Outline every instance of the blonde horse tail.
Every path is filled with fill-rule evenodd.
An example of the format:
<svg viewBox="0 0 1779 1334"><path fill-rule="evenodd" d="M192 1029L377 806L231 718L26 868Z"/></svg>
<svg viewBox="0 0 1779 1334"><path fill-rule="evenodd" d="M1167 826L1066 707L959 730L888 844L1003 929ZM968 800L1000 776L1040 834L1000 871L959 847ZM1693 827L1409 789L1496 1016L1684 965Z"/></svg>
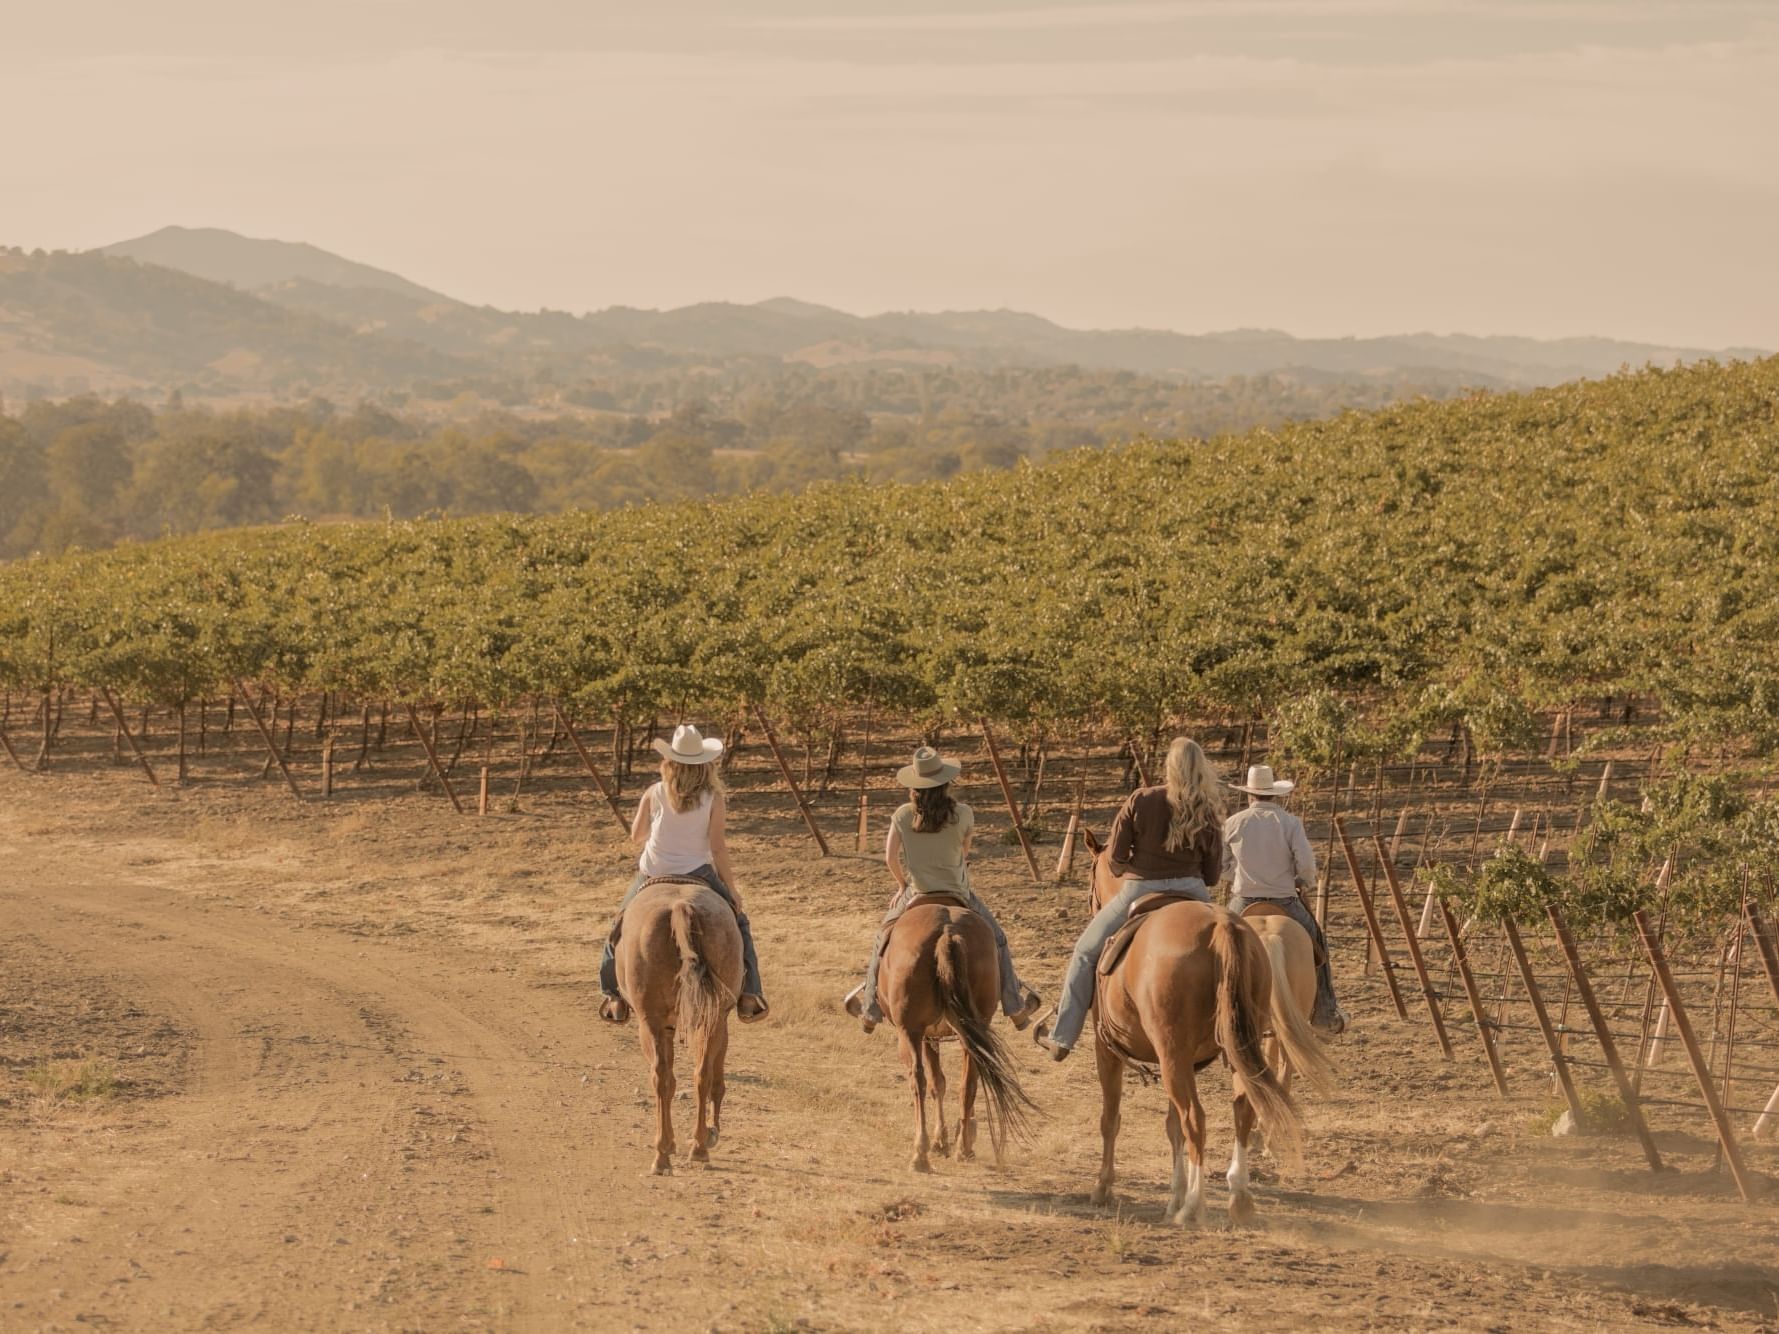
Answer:
<svg viewBox="0 0 1779 1334"><path fill-rule="evenodd" d="M1335 1081L1336 1068L1299 1008L1291 988L1285 941L1276 934L1269 932L1262 936L1272 973L1271 1015L1273 1031L1292 1070L1316 1089L1329 1089Z"/></svg>
<svg viewBox="0 0 1779 1334"><path fill-rule="evenodd" d="M988 1098L989 1132L997 1157L1002 1153L1008 1133L1023 1140L1029 1137L1029 1113L1036 1108L1019 1083L1009 1051L990 1026L989 1018L978 1014L969 986L966 948L962 936L947 923L935 947L937 996L943 1015L959 1039Z"/></svg>
<svg viewBox="0 0 1779 1334"><path fill-rule="evenodd" d="M1217 967L1216 1040L1234 1072L1239 1092L1245 1095L1267 1133L1274 1152L1293 1166L1301 1163L1303 1130L1300 1113L1286 1089L1265 1062L1263 1039L1268 997L1258 988L1262 969L1270 969L1266 953L1256 933L1226 912L1221 911L1210 942Z"/></svg>
<svg viewBox="0 0 1779 1334"><path fill-rule="evenodd" d="M673 904L671 911L671 929L681 960L677 977L678 1025L684 1038L713 1029L737 998L730 990L708 967L702 952L702 935L694 901L682 898Z"/></svg>

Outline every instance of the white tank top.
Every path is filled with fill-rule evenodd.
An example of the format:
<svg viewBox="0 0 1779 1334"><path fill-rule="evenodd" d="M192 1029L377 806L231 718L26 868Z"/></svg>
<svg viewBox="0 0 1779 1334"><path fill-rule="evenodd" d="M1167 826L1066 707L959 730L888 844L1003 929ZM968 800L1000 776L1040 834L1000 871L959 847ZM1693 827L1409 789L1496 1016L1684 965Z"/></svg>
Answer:
<svg viewBox="0 0 1779 1334"><path fill-rule="evenodd" d="M692 811L682 812L673 809L661 783L657 782L649 790L648 795L652 802L652 818L649 835L639 860L639 869L647 876L684 875L712 862L710 835L710 817L714 794L706 792Z"/></svg>

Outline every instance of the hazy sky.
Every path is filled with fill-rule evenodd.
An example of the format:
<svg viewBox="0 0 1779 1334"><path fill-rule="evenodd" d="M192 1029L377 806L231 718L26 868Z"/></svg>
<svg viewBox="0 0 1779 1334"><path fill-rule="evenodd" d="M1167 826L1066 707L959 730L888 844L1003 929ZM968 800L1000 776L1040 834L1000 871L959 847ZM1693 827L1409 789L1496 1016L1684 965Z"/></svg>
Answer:
<svg viewBox="0 0 1779 1334"><path fill-rule="evenodd" d="M83 249L179 222L312 242L476 302L570 309L793 295L857 311L1014 306L1083 326L1276 327L1307 335L1409 331L1596 333L1694 345L1779 347L1779 10L1774 0L1199 0L1092 4L1018 0L175 0L63 0L7 6L0 53L0 243Z"/></svg>

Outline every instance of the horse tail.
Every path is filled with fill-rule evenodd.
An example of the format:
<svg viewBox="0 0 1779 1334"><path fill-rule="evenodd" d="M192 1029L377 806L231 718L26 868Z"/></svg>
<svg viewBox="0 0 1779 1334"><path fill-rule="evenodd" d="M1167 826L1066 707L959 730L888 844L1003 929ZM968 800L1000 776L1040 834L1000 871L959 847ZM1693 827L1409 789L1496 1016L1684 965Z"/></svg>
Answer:
<svg viewBox="0 0 1779 1334"><path fill-rule="evenodd" d="M678 1024L684 1036L706 1032L715 1027L735 1001L735 995L709 968L702 951L702 933L694 901L683 897L672 905L670 917L672 933L680 956L680 966L677 976Z"/></svg>
<svg viewBox="0 0 1779 1334"><path fill-rule="evenodd" d="M988 1099L990 1137L998 1160L1002 1153L1008 1132L1021 1139L1029 1138L1029 1113L1036 1108L1020 1084L1009 1051L990 1025L989 1018L979 1015L970 989L966 946L962 937L948 922L935 946L936 990L941 1012L958 1037Z"/></svg>
<svg viewBox="0 0 1779 1334"><path fill-rule="evenodd" d="M1271 1015L1273 1032L1291 1068L1314 1088L1326 1089L1332 1086L1335 1076L1335 1065L1308 1024L1291 991L1285 939L1269 931L1261 937L1271 966Z"/></svg>
<svg viewBox="0 0 1779 1334"><path fill-rule="evenodd" d="M1257 934L1226 912L1220 911L1212 936L1211 946L1217 969L1215 1037L1234 1074L1238 1092L1243 1093L1268 1133L1269 1142L1285 1161L1294 1165L1301 1163L1303 1132L1301 1116L1289 1093L1265 1062L1263 1039L1267 1002L1258 985L1269 962Z"/></svg>

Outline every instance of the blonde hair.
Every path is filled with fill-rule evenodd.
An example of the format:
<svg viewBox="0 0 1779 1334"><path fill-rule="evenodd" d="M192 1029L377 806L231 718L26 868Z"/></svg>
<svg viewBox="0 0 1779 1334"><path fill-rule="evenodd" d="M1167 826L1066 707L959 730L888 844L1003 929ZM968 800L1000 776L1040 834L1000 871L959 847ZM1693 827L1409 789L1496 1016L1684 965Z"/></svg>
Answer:
<svg viewBox="0 0 1779 1334"><path fill-rule="evenodd" d="M1172 812L1165 840L1167 851L1178 852L1196 843L1208 829L1221 829L1226 810L1222 784L1201 747L1192 739L1180 736L1171 743L1165 761L1165 787Z"/></svg>
<svg viewBox="0 0 1779 1334"><path fill-rule="evenodd" d="M714 762L696 765L685 764L669 758L663 758L660 768L661 785L667 801L676 812L685 813L694 810L708 794L713 797L724 791Z"/></svg>

